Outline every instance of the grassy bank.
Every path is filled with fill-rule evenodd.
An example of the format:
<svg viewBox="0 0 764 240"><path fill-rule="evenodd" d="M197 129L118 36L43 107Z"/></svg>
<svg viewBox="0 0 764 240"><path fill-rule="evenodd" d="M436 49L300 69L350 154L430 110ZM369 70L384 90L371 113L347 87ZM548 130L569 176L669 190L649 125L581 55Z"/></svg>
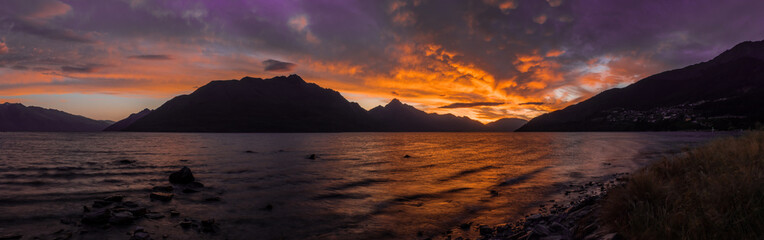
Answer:
<svg viewBox="0 0 764 240"><path fill-rule="evenodd" d="M716 140L702 147L687 151L677 156L664 159L634 173L628 183L609 192L603 206L600 221L630 239L760 239L764 237L764 132L753 132L740 137Z"/></svg>

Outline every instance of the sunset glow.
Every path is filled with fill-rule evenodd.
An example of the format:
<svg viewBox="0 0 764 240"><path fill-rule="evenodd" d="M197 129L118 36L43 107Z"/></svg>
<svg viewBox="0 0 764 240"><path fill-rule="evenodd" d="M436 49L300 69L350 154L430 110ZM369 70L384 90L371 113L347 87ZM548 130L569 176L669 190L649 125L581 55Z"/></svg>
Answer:
<svg viewBox="0 0 764 240"><path fill-rule="evenodd" d="M636 1L626 4L609 1L577 1L555 0L540 1L496 0L470 1L233 1L174 0L170 1L124 0L120 1L14 0L3 2L0 11L0 100L55 108L98 119L118 120L144 108L155 108L176 95L189 93L212 80L241 78L245 76L268 78L280 75L298 74L306 80L337 91L367 109L384 104L395 98L428 112L449 113L487 122L506 117L530 118L577 103L606 89L624 86L652 74L709 59L740 41L761 38L764 34L764 24L745 20L764 3L753 1L734 1L721 6L711 1L695 1L690 6L681 3ZM729 13L705 19L685 17L701 15L709 12ZM716 27L712 32L705 27L712 23ZM83 108L81 102L94 102Z"/></svg>

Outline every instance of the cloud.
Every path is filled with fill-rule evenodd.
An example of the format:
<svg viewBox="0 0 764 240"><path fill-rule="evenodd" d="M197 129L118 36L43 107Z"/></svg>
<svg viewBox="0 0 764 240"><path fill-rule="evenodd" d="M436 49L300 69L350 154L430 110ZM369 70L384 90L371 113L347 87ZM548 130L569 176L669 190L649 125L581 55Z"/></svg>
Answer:
<svg viewBox="0 0 764 240"><path fill-rule="evenodd" d="M562 4L562 0L547 0L548 4L549 2L550 7L557 7L561 5Z"/></svg>
<svg viewBox="0 0 764 240"><path fill-rule="evenodd" d="M288 72L293 70L296 65L292 63L279 61L277 60L269 59L262 62L264 66L264 71L281 72Z"/></svg>
<svg viewBox="0 0 764 240"><path fill-rule="evenodd" d="M619 1L601 0L579 1L550 0L545 1L488 0L390 1L192 1L177 0L155 1L139 0L111 1L5 0L0 11L1 42L11 49L0 56L0 66L24 66L34 71L0 71L8 93L45 94L52 92L81 92L138 93L164 97L185 93L214 79L233 79L249 75L266 78L279 71L293 71L308 81L346 93L378 99L395 97L433 112L469 116L485 122L506 116L532 117L568 106L609 88L620 87L654 73L707 60L743 40L760 40L764 33L763 16L764 2L738 0L724 1L698 0L689 5L684 1ZM535 103L452 108L439 108L453 103ZM72 77L90 76L93 81L78 81L66 84L51 84ZM35 86L13 84L36 81ZM90 66L85 63L98 63L104 66Z"/></svg>
<svg viewBox="0 0 764 240"><path fill-rule="evenodd" d="M46 20L66 14L72 10L71 6L58 0L4 0L3 2L4 8L0 12L22 18L30 20Z"/></svg>
<svg viewBox="0 0 764 240"><path fill-rule="evenodd" d="M506 103L498 102L472 102L468 103L454 103L444 106L438 107L441 108L447 108L445 109L452 108L470 108L484 106L496 106L505 104Z"/></svg>
<svg viewBox="0 0 764 240"><path fill-rule="evenodd" d="M102 66L98 65L87 65L85 66L62 66L61 68L62 72L69 73L94 73L99 70Z"/></svg>
<svg viewBox="0 0 764 240"><path fill-rule="evenodd" d="M78 33L73 30L64 28L60 28L43 23L19 19L5 19L7 20L0 19L0 24L8 25L11 26L11 31L16 31L52 40L82 43L94 43L95 41L90 34L82 34Z"/></svg>
<svg viewBox="0 0 764 240"><path fill-rule="evenodd" d="M9 52L9 48L7 47L6 43L2 42L0 42L0 54L5 54Z"/></svg>
<svg viewBox="0 0 764 240"><path fill-rule="evenodd" d="M522 103L518 104L520 105L543 105L546 103L542 102L524 102Z"/></svg>
<svg viewBox="0 0 764 240"><path fill-rule="evenodd" d="M133 59L150 60L171 60L174 58L170 55L160 55L151 54L147 55L134 55L128 56L129 59Z"/></svg>

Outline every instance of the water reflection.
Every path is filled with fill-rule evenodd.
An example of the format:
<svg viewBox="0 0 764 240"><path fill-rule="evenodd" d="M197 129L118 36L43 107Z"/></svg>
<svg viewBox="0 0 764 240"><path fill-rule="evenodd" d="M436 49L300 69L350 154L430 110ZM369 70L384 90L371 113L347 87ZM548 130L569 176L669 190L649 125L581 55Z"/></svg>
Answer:
<svg viewBox="0 0 764 240"><path fill-rule="evenodd" d="M354 133L318 134L254 134L68 133L0 133L0 223L4 228L33 233L43 222L55 226L61 216L78 217L82 204L117 192L163 209L176 209L186 216L217 219L223 231L212 238L248 239L254 236L263 239L289 238L294 239L367 239L440 237L447 230L455 230L454 234L473 234L456 228L463 223L492 225L518 219L546 200L560 197L566 185L589 181L618 172L630 171L666 153L715 137L712 133ZM197 195L179 195L168 204L148 203L148 192L153 186L166 185L168 173L188 165L209 190L208 194L219 194L223 201L212 203L205 202ZM173 219L143 223L172 236L195 236L177 228ZM306 158L312 154L318 155L316 159Z"/></svg>

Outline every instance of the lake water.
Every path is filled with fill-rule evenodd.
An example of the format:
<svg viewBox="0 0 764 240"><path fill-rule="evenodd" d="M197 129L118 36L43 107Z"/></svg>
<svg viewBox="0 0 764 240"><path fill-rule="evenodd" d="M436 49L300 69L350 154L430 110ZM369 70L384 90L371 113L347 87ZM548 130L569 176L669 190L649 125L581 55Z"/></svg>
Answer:
<svg viewBox="0 0 764 240"><path fill-rule="evenodd" d="M559 199L570 185L603 179L615 173L632 171L667 154L722 136L718 133L675 132L671 133L327 133L305 134L206 134L184 133L0 133L0 234L19 233L26 237L72 227L59 222L63 218L78 218L82 213L83 206L107 196L118 194L161 213L174 209L181 213L180 217L167 217L157 220L143 219L136 222L159 240L164 233L171 239L185 238L232 239L393 239L442 238L446 231L468 236L470 231L459 233L458 226L463 223L494 225L516 220L533 211L549 199ZM168 175L184 166L190 167L196 177L205 187L201 192L184 194L177 189L174 200L166 203L148 201L152 186L169 186ZM75 232L74 239L127 239L131 227L116 226L84 233ZM215 218L221 229L213 235L180 228L178 222L187 217L197 219ZM220 196L220 202L203 201L211 196ZM122 160L136 161L122 165ZM318 159L306 158L315 153Z"/></svg>

